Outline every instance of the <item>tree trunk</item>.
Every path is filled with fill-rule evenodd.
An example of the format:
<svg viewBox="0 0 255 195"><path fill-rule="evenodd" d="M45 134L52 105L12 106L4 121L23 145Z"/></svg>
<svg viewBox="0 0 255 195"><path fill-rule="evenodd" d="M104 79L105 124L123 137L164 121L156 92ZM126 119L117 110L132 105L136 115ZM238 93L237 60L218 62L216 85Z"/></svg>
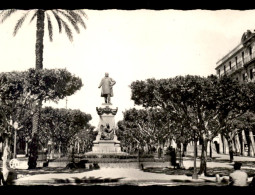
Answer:
<svg viewBox="0 0 255 195"><path fill-rule="evenodd" d="M140 146L138 146L138 167L140 170Z"/></svg>
<svg viewBox="0 0 255 195"><path fill-rule="evenodd" d="M25 155L27 158L28 154L28 141L26 139L25 146Z"/></svg>
<svg viewBox="0 0 255 195"><path fill-rule="evenodd" d="M40 100L36 100L38 101L34 102L33 109L32 127L32 141L30 145L30 148L28 162L29 169L35 169L37 164L38 152L39 142L38 135L39 123L40 113L42 105L42 101Z"/></svg>
<svg viewBox="0 0 255 195"><path fill-rule="evenodd" d="M187 145L189 145L185 142L184 144L183 142L183 147L182 156L184 157L187 150Z"/></svg>
<svg viewBox="0 0 255 195"><path fill-rule="evenodd" d="M41 100L36 100L38 101L35 101L33 106L32 133L32 142L30 146L30 150L28 162L29 169L33 169L36 168L38 155L38 148L39 144L37 134L39 126L39 119L42 102ZM43 45L44 29L44 25L45 11L41 9L39 9L37 13L36 40L36 47L35 51L36 57L36 64L35 69L39 70L43 68Z"/></svg>
<svg viewBox="0 0 255 195"><path fill-rule="evenodd" d="M229 150L230 162L231 164L233 162L234 158L233 146L232 142L233 142L231 138L229 137L227 138Z"/></svg>
<svg viewBox="0 0 255 195"><path fill-rule="evenodd" d="M192 177L192 179L198 179L197 170L196 164L197 152L196 153L197 149L197 142L195 138L194 139L194 171Z"/></svg>
<svg viewBox="0 0 255 195"><path fill-rule="evenodd" d="M248 149L248 154L246 155L251 156L251 140L249 134L249 129L246 129L245 131L245 135L247 143Z"/></svg>
<svg viewBox="0 0 255 195"><path fill-rule="evenodd" d="M44 10L39 9L37 13L37 24L36 29L37 27L36 36L36 48L35 52L36 56L36 69L42 69L43 67L43 52L44 44L43 46L44 29L44 21L45 15Z"/></svg>
<svg viewBox="0 0 255 195"><path fill-rule="evenodd" d="M208 140L203 138L202 146L201 157L200 167L199 174L205 173L203 174L206 175L207 175L207 164L206 166L207 160L207 148Z"/></svg>
<svg viewBox="0 0 255 195"><path fill-rule="evenodd" d="M180 143L176 145L178 146L177 147L179 151L179 164L180 168L183 167L182 154L182 144Z"/></svg>
<svg viewBox="0 0 255 195"><path fill-rule="evenodd" d="M209 144L210 142L210 158L212 158L212 141L210 140Z"/></svg>
<svg viewBox="0 0 255 195"><path fill-rule="evenodd" d="M7 180L9 173L8 164L7 166L8 160L8 156L10 152L9 139L6 135L6 138L5 136L3 145L4 147L2 157L2 169L3 179L2 177L3 181L2 180L4 186L5 185L6 185Z"/></svg>

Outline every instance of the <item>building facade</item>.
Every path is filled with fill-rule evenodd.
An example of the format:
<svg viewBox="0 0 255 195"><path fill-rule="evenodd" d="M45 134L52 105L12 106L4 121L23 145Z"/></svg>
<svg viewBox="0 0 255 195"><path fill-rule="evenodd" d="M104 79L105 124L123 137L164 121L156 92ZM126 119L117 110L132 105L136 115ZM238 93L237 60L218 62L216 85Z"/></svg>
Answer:
<svg viewBox="0 0 255 195"><path fill-rule="evenodd" d="M240 82L255 82L255 31L253 32L247 29L247 32L243 33L240 43L232 50L216 63L216 68L215 68L217 76L220 77L224 75L228 75ZM248 131L240 130L239 134L235 136L234 141L234 150L236 154L247 156L255 156L255 146L254 141L255 129ZM218 140L220 147L220 153L228 153L228 145L226 139L222 135L218 135Z"/></svg>

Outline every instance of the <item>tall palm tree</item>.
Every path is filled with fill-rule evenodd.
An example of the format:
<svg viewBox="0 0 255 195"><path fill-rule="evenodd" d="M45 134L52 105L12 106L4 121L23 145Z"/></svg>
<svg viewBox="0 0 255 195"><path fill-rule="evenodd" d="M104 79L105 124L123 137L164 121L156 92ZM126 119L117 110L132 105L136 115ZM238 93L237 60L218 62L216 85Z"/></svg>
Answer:
<svg viewBox="0 0 255 195"><path fill-rule="evenodd" d="M87 18L87 16L83 10L62 10L58 9L50 10L37 9L33 10L26 10L22 17L18 20L14 28L13 35L14 37L22 26L25 20L31 15L30 24L35 18L37 19L36 24L36 47L35 51L36 57L36 69L43 69L43 45L45 26L45 19L47 22L48 30L50 41L54 40L53 39L53 31L52 18L56 19L58 25L59 33L61 33L63 28L70 41L73 41L73 33L69 26L67 22L71 24L77 33L80 33L79 24L86 30L86 26L83 20L85 18ZM1 11L0 16L0 23L2 23L12 15L18 11L22 11L15 9L5 10Z"/></svg>
<svg viewBox="0 0 255 195"><path fill-rule="evenodd" d="M14 36L16 35L26 19L30 16L30 23L36 19L36 37L35 54L36 58L35 69L38 70L43 69L43 51L44 47L43 42L44 41L45 21L47 22L49 37L50 41L53 41L53 31L52 18L56 18L55 19L57 23L59 32L60 34L64 28L66 34L70 41L73 41L73 33L67 22L69 22L76 32L80 33L79 24L86 30L86 26L83 20L84 18L88 18L84 11L80 10L67 10L55 9L51 10L37 9L32 10L26 10L22 16L17 22L14 28L13 35ZM33 115L33 120L32 137L35 142L39 141L34 137L38 134L37 133L39 126L39 122L40 112L42 105L42 99L37 99L34 104L32 109ZM0 23L2 23L12 15L21 10L13 9L7 10L2 10L0 14ZM33 149L34 153L35 154L31 153L28 164L30 168L35 168L36 166L37 153L37 149ZM31 147L37 148L38 144L37 143L33 144L32 142Z"/></svg>

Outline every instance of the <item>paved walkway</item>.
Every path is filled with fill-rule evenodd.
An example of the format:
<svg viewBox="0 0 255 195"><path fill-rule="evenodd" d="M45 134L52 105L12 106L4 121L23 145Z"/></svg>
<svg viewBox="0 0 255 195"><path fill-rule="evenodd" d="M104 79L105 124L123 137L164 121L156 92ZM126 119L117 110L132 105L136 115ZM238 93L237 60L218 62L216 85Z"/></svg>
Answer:
<svg viewBox="0 0 255 195"><path fill-rule="evenodd" d="M64 185L62 184L75 185L77 184L82 185L119 185L123 184L142 185L153 185L155 184L171 186L172 185L218 185L215 177L209 177L201 176L196 180L192 179L192 177L184 175L169 175L157 173L153 173L145 172L137 168L126 168L128 167L121 168L117 167L111 168L102 167L101 169L95 170L79 173L63 173L45 174L41 174L30 176L26 176L22 177L18 174L18 178L15 182L16 185ZM207 162L207 167L227 167L232 168L234 163L223 162ZM234 159L236 161L255 161L255 157L245 157L235 156ZM193 160L189 159L184 159L183 163L185 168L193 167ZM215 155L218 159L227 160L229 159L229 155ZM169 162L165 162L165 167L169 167ZM197 160L197 168L200 164L200 160ZM250 176L249 181L253 180ZM251 167L246 167L251 169ZM146 162L145 165L146 168Z"/></svg>
<svg viewBox="0 0 255 195"><path fill-rule="evenodd" d="M205 181L214 183L215 178L211 178L209 179L205 177L201 176L198 180L195 181L190 177L183 175L170 175L144 172L141 170L133 168L100 168L102 169L79 173L73 173L43 174L37 175L20 178L16 180L15 184L19 185L54 184L82 184L80 183L87 184L109 184L107 185L116 184L138 184L145 185L145 183L153 184L158 183L171 185L176 185L176 183L184 184L183 182L195 183L200 182L205 182Z"/></svg>

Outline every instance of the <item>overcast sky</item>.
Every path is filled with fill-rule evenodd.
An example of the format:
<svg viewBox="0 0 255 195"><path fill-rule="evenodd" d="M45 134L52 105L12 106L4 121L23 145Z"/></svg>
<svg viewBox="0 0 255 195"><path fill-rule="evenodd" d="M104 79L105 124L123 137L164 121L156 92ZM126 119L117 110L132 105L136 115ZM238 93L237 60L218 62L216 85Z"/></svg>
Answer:
<svg viewBox="0 0 255 195"><path fill-rule="evenodd" d="M64 68L82 79L84 86L72 96L68 98L67 108L77 109L91 114L93 118L90 124L97 126L99 120L96 111L96 107L100 106L104 99L100 97L101 90L98 86L106 71L117 82L113 88L114 94L112 101L113 105L119 108L115 121L122 120L122 112L134 107L129 86L134 80L143 80L153 77L157 79L174 77L180 75L194 75L207 76L215 73L216 62L240 43L242 34L248 29L253 31L255 27L255 10L244 11L224 10L216 11L194 10L190 11L170 10L155 11L151 10L100 10L84 10L89 17L85 21L87 28L78 34L74 33L74 41L70 42L66 35L58 33L57 23L53 21L54 28L53 42L49 42L48 33L46 29L44 41L44 68ZM18 70L23 71L35 66L35 21L29 24L30 18L26 21L15 37L11 36L17 19L25 12L20 11L0 25L0 64L2 72ZM66 104L63 99L57 104L49 104L54 107L65 108Z"/></svg>

